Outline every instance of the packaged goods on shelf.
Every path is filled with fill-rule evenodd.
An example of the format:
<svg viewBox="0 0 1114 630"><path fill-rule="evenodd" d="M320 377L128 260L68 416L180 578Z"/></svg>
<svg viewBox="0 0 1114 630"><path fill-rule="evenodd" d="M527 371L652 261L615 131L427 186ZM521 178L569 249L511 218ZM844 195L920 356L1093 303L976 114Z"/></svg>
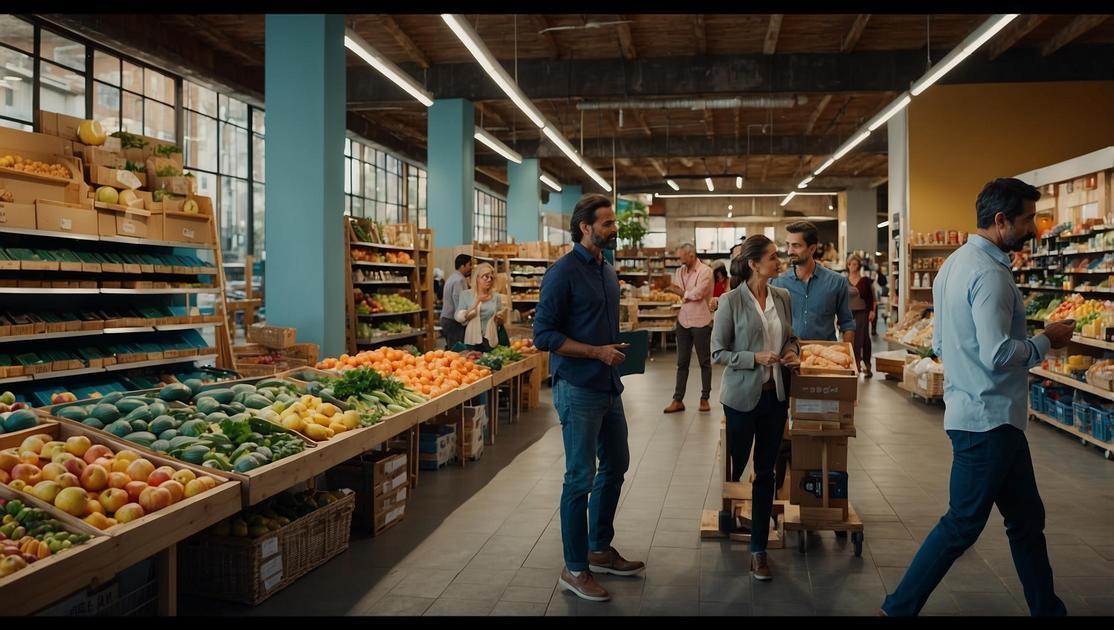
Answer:
<svg viewBox="0 0 1114 630"><path fill-rule="evenodd" d="M910 236L910 243L914 245L926 245L957 246L966 243L968 236L967 232L954 230L936 230L931 232L913 232Z"/></svg>
<svg viewBox="0 0 1114 630"><path fill-rule="evenodd" d="M1086 371L1086 382L1094 386L1102 389L1114 391L1114 360L1108 359L1101 359L1094 362Z"/></svg>

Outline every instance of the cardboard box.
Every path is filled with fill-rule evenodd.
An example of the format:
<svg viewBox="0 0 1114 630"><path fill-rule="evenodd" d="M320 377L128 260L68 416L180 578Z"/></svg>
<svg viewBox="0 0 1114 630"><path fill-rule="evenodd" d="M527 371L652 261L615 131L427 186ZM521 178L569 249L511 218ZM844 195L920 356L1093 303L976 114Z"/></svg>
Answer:
<svg viewBox="0 0 1114 630"><path fill-rule="evenodd" d="M150 234L150 221L151 213L145 210L116 205L96 203L96 207L98 219L98 231L101 236L117 236L139 238L148 238Z"/></svg>
<svg viewBox="0 0 1114 630"><path fill-rule="evenodd" d="M852 401L857 400L858 384L858 376L816 375L804 375L795 371L791 378L790 395L794 398L817 400L829 400Z"/></svg>
<svg viewBox="0 0 1114 630"><path fill-rule="evenodd" d="M803 470L792 468L791 473L792 485L790 491L790 502L798 506L820 508L824 507L822 492L822 473L818 470ZM829 488L831 495L828 507L833 508L846 508L848 504L848 473L843 471L829 471Z"/></svg>
<svg viewBox="0 0 1114 630"><path fill-rule="evenodd" d="M404 485L397 488L392 492L376 497L373 501L373 515L376 517L389 511L406 503L409 495L409 487Z"/></svg>
<svg viewBox="0 0 1114 630"><path fill-rule="evenodd" d="M79 234L98 235L98 223L97 214L90 204L67 203L37 200L36 205L36 218L37 228L41 230L64 232Z"/></svg>
<svg viewBox="0 0 1114 630"><path fill-rule="evenodd" d="M790 468L798 470L823 470L823 451L826 443L828 454L828 471L839 471L846 472L848 468L848 437L831 437L827 438L804 436L791 436L792 450Z"/></svg>
<svg viewBox="0 0 1114 630"><path fill-rule="evenodd" d="M91 168L100 166L109 169L125 169L127 161L118 151L113 151L103 147L84 145L74 145L81 148L80 155L75 149L75 155L79 155L87 166ZM119 138L110 138L113 140L119 145Z"/></svg>
<svg viewBox="0 0 1114 630"><path fill-rule="evenodd" d="M402 521L405 515L406 504L403 503L382 513L376 515L374 521L374 535L378 535Z"/></svg>
<svg viewBox="0 0 1114 630"><path fill-rule="evenodd" d="M213 219L213 208L211 200L207 197L193 197L200 209L197 214L163 211L161 216L163 221L163 240L199 244L210 244L212 240L212 231L210 223Z"/></svg>
<svg viewBox="0 0 1114 630"><path fill-rule="evenodd" d="M819 399L790 398L790 415L793 419L824 422L843 425L854 425L855 401Z"/></svg>
<svg viewBox="0 0 1114 630"><path fill-rule="evenodd" d="M37 229L35 206L33 203L18 203L0 202L0 227L8 228L31 229Z"/></svg>
<svg viewBox="0 0 1114 630"><path fill-rule="evenodd" d="M54 136L58 136L58 114L54 112L48 112L40 109L37 118L38 123L37 127L40 134Z"/></svg>
<svg viewBox="0 0 1114 630"><path fill-rule="evenodd" d="M89 181L98 186L108 186L119 189L138 189L146 186L147 179L145 173L131 171L96 165L91 165L87 167Z"/></svg>
<svg viewBox="0 0 1114 630"><path fill-rule="evenodd" d="M65 140L73 142L80 142L81 138L78 134L78 128L83 119L59 113L57 116L57 136Z"/></svg>

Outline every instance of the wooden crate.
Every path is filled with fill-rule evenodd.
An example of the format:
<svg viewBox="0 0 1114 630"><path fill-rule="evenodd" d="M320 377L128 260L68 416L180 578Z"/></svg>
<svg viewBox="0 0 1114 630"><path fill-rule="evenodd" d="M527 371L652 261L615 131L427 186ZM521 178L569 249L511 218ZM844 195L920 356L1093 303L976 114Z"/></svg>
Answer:
<svg viewBox="0 0 1114 630"><path fill-rule="evenodd" d="M270 326L263 324L254 324L248 328L247 337L248 341L262 345L272 349L285 349L293 346L296 342L296 328L286 327Z"/></svg>
<svg viewBox="0 0 1114 630"><path fill-rule="evenodd" d="M929 372L918 375L910 368L913 362L920 360L916 357L912 356L907 358L903 373L903 388L921 397L928 399L942 398L944 391L944 374L939 372Z"/></svg>
<svg viewBox="0 0 1114 630"><path fill-rule="evenodd" d="M355 492L346 489L344 498L308 514L269 534L254 539L216 536L208 531L186 542L179 557L179 582L184 593L257 605L347 548L349 544L351 520L355 504Z"/></svg>
<svg viewBox="0 0 1114 630"><path fill-rule="evenodd" d="M845 368L847 369L806 366L802 365L799 369L799 373L803 375L834 375L857 376L859 372L858 366L854 359L855 355L852 344L845 342L819 341L811 340L800 340L803 355L803 350L806 345L833 346L843 347L851 358L851 368Z"/></svg>
<svg viewBox="0 0 1114 630"><path fill-rule="evenodd" d="M409 461L407 452L389 450L361 456L345 462L329 470L326 475L330 487L346 487L355 490L355 511L352 518L353 528L374 532L377 518L387 509L391 509L397 501L406 501L406 494L399 495L400 491L405 493L409 487Z"/></svg>

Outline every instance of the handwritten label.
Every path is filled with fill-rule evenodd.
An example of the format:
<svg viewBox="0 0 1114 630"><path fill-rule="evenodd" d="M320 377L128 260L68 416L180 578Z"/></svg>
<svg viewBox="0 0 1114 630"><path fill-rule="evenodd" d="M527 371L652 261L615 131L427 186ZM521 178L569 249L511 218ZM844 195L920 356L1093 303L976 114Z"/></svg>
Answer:
<svg viewBox="0 0 1114 630"><path fill-rule="evenodd" d="M795 402L797 413L839 413L839 401L835 400L803 399L796 399Z"/></svg>
<svg viewBox="0 0 1114 630"><path fill-rule="evenodd" d="M130 189L138 189L143 184L134 173L126 170L116 170L116 178L117 182Z"/></svg>
<svg viewBox="0 0 1114 630"><path fill-rule="evenodd" d="M403 467L407 465L407 459L405 455L399 455L384 464L384 468L387 475L391 474Z"/></svg>
<svg viewBox="0 0 1114 630"><path fill-rule="evenodd" d="M187 228L183 228L182 233L183 237L187 239L192 240L196 237L193 229Z"/></svg>
<svg viewBox="0 0 1114 630"><path fill-rule="evenodd" d="M404 474L397 476L393 481L389 482L390 488L386 491L388 492L392 491L407 483L407 476L404 472Z"/></svg>
<svg viewBox="0 0 1114 630"><path fill-rule="evenodd" d="M7 223L8 221L6 211L0 205L0 223Z"/></svg>
<svg viewBox="0 0 1114 630"><path fill-rule="evenodd" d="M136 233L136 228L133 222L125 220L122 225L123 227L123 231L127 233L132 234Z"/></svg>
<svg viewBox="0 0 1114 630"><path fill-rule="evenodd" d="M265 579L276 573L281 573L283 567L281 554L263 564L260 569L260 575Z"/></svg>
<svg viewBox="0 0 1114 630"><path fill-rule="evenodd" d="M60 221L60 229L63 230L68 231L72 230L72 220L68 218L62 217Z"/></svg>
<svg viewBox="0 0 1114 630"><path fill-rule="evenodd" d="M263 584L265 592L268 592L274 588L282 579L282 574L281 569L279 572L272 576L264 580Z"/></svg>
<svg viewBox="0 0 1114 630"><path fill-rule="evenodd" d="M261 548L262 557L266 558L278 552L279 548L277 536L268 539L262 543Z"/></svg>
<svg viewBox="0 0 1114 630"><path fill-rule="evenodd" d="M399 491L398 495L396 496L395 501L399 503L406 501L408 492L408 488L404 488Z"/></svg>

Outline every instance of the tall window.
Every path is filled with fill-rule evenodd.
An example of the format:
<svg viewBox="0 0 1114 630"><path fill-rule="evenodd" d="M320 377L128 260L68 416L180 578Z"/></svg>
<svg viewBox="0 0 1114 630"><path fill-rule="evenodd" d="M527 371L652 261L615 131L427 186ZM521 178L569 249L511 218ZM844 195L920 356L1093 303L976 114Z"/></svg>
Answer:
<svg viewBox="0 0 1114 630"><path fill-rule="evenodd" d="M421 168L406 163L407 177L407 222L416 223L418 228L427 228L427 221L428 206L426 197L428 188L427 171Z"/></svg>
<svg viewBox="0 0 1114 630"><path fill-rule="evenodd" d="M93 117L100 122L107 134L120 130L173 142L176 138L175 106L177 101L175 78L150 68L145 68L107 52L96 49L93 53Z"/></svg>
<svg viewBox="0 0 1114 630"><path fill-rule="evenodd" d="M54 112L84 118L86 111L85 95L86 91L86 46L44 29L40 29L40 38L38 55L40 61L39 84L39 108L43 111Z"/></svg>
<svg viewBox="0 0 1114 630"><path fill-rule="evenodd" d="M475 192L474 225L474 237L476 241L488 243L500 242L506 240L506 200L476 187Z"/></svg>
<svg viewBox="0 0 1114 630"><path fill-rule="evenodd" d="M0 126L10 127L31 131L34 117L33 104L34 78L34 26L10 15L0 15Z"/></svg>
<svg viewBox="0 0 1114 630"><path fill-rule="evenodd" d="M386 223L399 223L403 221L403 196L404 190L403 163L400 159L374 147L351 139L345 139L345 177L346 211L352 216L369 218Z"/></svg>
<svg viewBox="0 0 1114 630"><path fill-rule="evenodd" d="M650 216L648 219L648 232L643 239L643 246L650 248L663 248L667 246L666 218L663 216Z"/></svg>
<svg viewBox="0 0 1114 630"><path fill-rule="evenodd" d="M695 246L698 253L725 253L730 251L733 246L746 236L746 227L695 227Z"/></svg>
<svg viewBox="0 0 1114 630"><path fill-rule="evenodd" d="M264 112L243 102L186 80L183 84L183 100L185 119L184 147L186 167L195 175L198 194L213 198L219 218L222 253L228 262L242 262L249 253L260 259L264 250L263 224L264 188Z"/></svg>

